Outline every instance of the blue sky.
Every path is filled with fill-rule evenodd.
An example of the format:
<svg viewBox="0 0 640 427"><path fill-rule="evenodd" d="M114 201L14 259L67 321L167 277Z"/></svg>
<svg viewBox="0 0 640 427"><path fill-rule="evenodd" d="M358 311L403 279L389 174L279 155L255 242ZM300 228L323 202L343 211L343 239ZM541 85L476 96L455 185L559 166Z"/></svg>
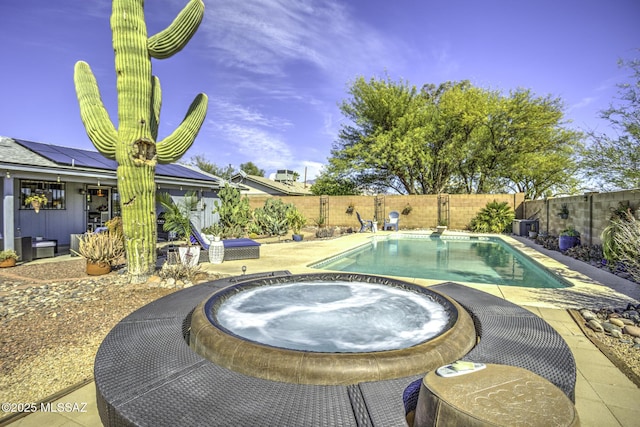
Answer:
<svg viewBox="0 0 640 427"><path fill-rule="evenodd" d="M468 79L476 86L507 92L518 87L528 88L538 95L560 97L565 103L565 116L574 128L609 132L608 123L599 119L597 114L615 99L617 83L624 82L629 72L618 67L617 60L636 58L640 47L640 3L636 0L543 0L529 1L495 0L476 1L386 0L206 0L206 15L197 33L185 49L169 59L153 61L153 71L161 80L163 93L160 138L175 130L196 93L204 92L210 97L207 119L197 139L182 160L201 155L221 166L252 161L269 173L281 168L294 169L311 180L326 161L344 118L338 108L355 77L382 77L387 73L392 80L406 80L416 86ZM108 0L24 0L0 2L0 95L0 135L93 150L81 123L73 82L74 62L82 59L91 65L112 120L117 120L114 62L109 21L112 3ZM187 0L146 0L145 11L149 36L170 24Z"/></svg>

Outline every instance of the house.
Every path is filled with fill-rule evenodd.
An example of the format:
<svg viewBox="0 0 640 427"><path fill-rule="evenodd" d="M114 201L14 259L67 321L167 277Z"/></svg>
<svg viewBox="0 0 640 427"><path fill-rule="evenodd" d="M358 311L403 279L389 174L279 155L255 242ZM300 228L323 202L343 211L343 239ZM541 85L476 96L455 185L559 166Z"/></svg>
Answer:
<svg viewBox="0 0 640 427"><path fill-rule="evenodd" d="M120 203L116 173L117 163L106 158L96 151L65 147L0 136L0 176L2 180L2 199L0 205L0 239L4 238L2 243L5 248L14 248L19 238L39 238L57 242L56 249L70 245L72 235L94 230L111 218L120 215ZM168 192L174 198L179 198L189 191L195 191L199 199L197 211L192 213L193 222L201 228L217 222L217 216L212 212L218 189L225 185L222 179L188 166L176 164L160 165L156 166L155 182L158 192ZM34 208L25 204L26 196L43 192L49 201L37 214Z"/></svg>
<svg viewBox="0 0 640 427"><path fill-rule="evenodd" d="M249 196L260 195L286 196L311 195L310 186L296 181L294 172L289 170L278 170L275 175L274 179L253 175L249 175L243 172L236 174L231 177L231 182L248 188L245 191L241 186L241 192Z"/></svg>

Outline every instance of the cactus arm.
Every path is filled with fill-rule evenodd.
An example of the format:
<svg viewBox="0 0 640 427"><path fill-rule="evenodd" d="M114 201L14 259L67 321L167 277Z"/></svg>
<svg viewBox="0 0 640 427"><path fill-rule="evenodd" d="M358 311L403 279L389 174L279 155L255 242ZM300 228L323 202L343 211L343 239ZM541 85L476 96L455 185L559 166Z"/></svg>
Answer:
<svg viewBox="0 0 640 427"><path fill-rule="evenodd" d="M90 139L99 152L109 159L115 159L115 155L117 139L117 132L102 101L97 82L89 66L86 62L80 61L76 63L74 71L74 81L79 104L81 117L87 133Z"/></svg>
<svg viewBox="0 0 640 427"><path fill-rule="evenodd" d="M207 110L208 98L206 94L198 94L190 106L182 122L173 133L157 143L156 149L157 159L158 163L165 164L177 161L188 149L194 141L205 119Z"/></svg>
<svg viewBox="0 0 640 427"><path fill-rule="evenodd" d="M191 0L183 9L169 26L164 30L152 36L148 40L147 45L148 51L150 56L157 59L164 59L169 57L182 50L197 30L202 20L204 13L204 3L200 0Z"/></svg>
<svg viewBox="0 0 640 427"><path fill-rule="evenodd" d="M151 121L150 125L152 137L155 142L157 139L159 123L160 123L160 115L162 100L160 81L158 77L153 76L152 85L152 102Z"/></svg>

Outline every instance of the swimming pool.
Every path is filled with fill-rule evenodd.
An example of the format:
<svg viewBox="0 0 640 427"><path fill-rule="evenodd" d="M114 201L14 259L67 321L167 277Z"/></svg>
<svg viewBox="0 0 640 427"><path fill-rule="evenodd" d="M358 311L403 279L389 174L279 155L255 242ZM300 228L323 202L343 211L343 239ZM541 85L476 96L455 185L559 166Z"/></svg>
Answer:
<svg viewBox="0 0 640 427"><path fill-rule="evenodd" d="M392 234L388 236L374 236L371 242L310 266L317 269L440 280L509 286L537 288L562 288L572 286L569 282L554 274L512 247L500 238L494 237L466 236L445 236Z"/></svg>

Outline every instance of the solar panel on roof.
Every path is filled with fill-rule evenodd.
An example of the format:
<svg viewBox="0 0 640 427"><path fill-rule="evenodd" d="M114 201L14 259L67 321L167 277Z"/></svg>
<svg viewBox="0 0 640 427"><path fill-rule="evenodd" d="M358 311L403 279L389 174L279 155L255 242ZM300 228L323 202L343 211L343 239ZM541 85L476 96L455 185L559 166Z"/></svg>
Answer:
<svg viewBox="0 0 640 427"><path fill-rule="evenodd" d="M100 152L68 147L63 147L35 142L15 139L17 143L52 161L62 165L71 165L101 169L116 170L118 162L105 158ZM217 182L216 179L208 176L186 167L176 164L159 164L156 168L156 175L202 180L213 182Z"/></svg>

